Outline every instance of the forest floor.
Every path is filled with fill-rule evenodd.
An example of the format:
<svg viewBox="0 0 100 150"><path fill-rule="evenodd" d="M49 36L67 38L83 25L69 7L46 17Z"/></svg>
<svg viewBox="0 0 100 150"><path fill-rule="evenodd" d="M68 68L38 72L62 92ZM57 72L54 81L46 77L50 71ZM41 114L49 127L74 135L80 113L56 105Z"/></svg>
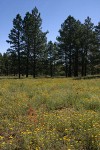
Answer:
<svg viewBox="0 0 100 150"><path fill-rule="evenodd" d="M48 78L36 79L15 79L11 78L11 79L0 78L0 150L100 150L100 78L90 79L85 80L83 79L79 80L75 80L71 78L56 78L52 79Z"/></svg>

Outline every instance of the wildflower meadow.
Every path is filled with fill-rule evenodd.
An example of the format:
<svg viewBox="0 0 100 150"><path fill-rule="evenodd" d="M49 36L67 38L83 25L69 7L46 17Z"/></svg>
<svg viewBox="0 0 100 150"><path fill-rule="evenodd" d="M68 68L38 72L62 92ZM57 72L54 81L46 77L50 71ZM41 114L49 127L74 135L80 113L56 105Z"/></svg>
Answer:
<svg viewBox="0 0 100 150"><path fill-rule="evenodd" d="M85 79L77 80L70 78L53 78L55 79L48 78L34 79L31 78L27 79L0 79L0 150L100 150L100 79Z"/></svg>

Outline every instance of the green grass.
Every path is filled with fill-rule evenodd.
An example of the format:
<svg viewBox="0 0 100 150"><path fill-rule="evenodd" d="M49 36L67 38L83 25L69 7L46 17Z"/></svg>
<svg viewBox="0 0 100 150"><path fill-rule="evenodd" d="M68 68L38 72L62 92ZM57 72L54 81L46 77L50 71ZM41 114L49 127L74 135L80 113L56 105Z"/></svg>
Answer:
<svg viewBox="0 0 100 150"><path fill-rule="evenodd" d="M74 80L70 78L66 79L67 78L58 78L53 79L47 78L49 79L21 79L23 80L15 79L0 79L0 139L0 149L3 150L99 150L100 148L100 88L100 80L99 78L83 80Z"/></svg>

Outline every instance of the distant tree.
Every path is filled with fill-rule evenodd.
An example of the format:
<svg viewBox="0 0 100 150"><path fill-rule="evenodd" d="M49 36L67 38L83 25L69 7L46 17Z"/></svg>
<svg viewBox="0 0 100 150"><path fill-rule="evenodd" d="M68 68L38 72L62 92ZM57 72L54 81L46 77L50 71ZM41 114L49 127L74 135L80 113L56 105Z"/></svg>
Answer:
<svg viewBox="0 0 100 150"><path fill-rule="evenodd" d="M20 77L21 70L20 67L21 63L20 56L22 48L22 19L20 15L21 14L17 14L16 18L13 20L13 28L10 32L9 37L8 35L9 40L6 41L9 43L10 43L11 50L13 50L16 54L17 52L18 60L18 69L19 79Z"/></svg>
<svg viewBox="0 0 100 150"><path fill-rule="evenodd" d="M59 43L55 42L53 44L53 73L54 75L58 74L58 65L59 59L58 48L59 50L58 44Z"/></svg>
<svg viewBox="0 0 100 150"><path fill-rule="evenodd" d="M53 44L51 40L49 43L48 41L48 58L50 65L50 75L52 78L53 74L53 56L54 58L53 53Z"/></svg>
<svg viewBox="0 0 100 150"><path fill-rule="evenodd" d="M7 52L2 54L4 55L1 57L3 57L2 62L3 60L3 74L6 76L8 76L9 72L9 61L10 61L8 53Z"/></svg>
<svg viewBox="0 0 100 150"><path fill-rule="evenodd" d="M51 40L50 42L49 40L47 47L47 55L48 59L47 57L49 64L50 68L49 66L50 74L51 78L53 75L53 67L54 63L53 65L54 61L55 54L54 49L54 45Z"/></svg>
<svg viewBox="0 0 100 150"><path fill-rule="evenodd" d="M13 74L14 76L17 75L18 71L18 62L17 53L14 51L10 49L7 49L7 51L9 58L9 68L10 74Z"/></svg>
<svg viewBox="0 0 100 150"><path fill-rule="evenodd" d="M1 52L0 54L0 75L2 75L3 63L3 59L2 61L3 58Z"/></svg>

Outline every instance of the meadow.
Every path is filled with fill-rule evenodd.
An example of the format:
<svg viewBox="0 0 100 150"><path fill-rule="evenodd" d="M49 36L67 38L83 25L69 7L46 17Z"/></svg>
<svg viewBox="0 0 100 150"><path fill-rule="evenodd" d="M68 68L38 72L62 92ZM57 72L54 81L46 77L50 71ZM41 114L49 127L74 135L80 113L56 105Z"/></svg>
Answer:
<svg viewBox="0 0 100 150"><path fill-rule="evenodd" d="M48 78L41 79L0 79L0 150L100 150L100 79L89 79L85 80L83 79L79 80L75 80L71 78L56 78L52 79Z"/></svg>

